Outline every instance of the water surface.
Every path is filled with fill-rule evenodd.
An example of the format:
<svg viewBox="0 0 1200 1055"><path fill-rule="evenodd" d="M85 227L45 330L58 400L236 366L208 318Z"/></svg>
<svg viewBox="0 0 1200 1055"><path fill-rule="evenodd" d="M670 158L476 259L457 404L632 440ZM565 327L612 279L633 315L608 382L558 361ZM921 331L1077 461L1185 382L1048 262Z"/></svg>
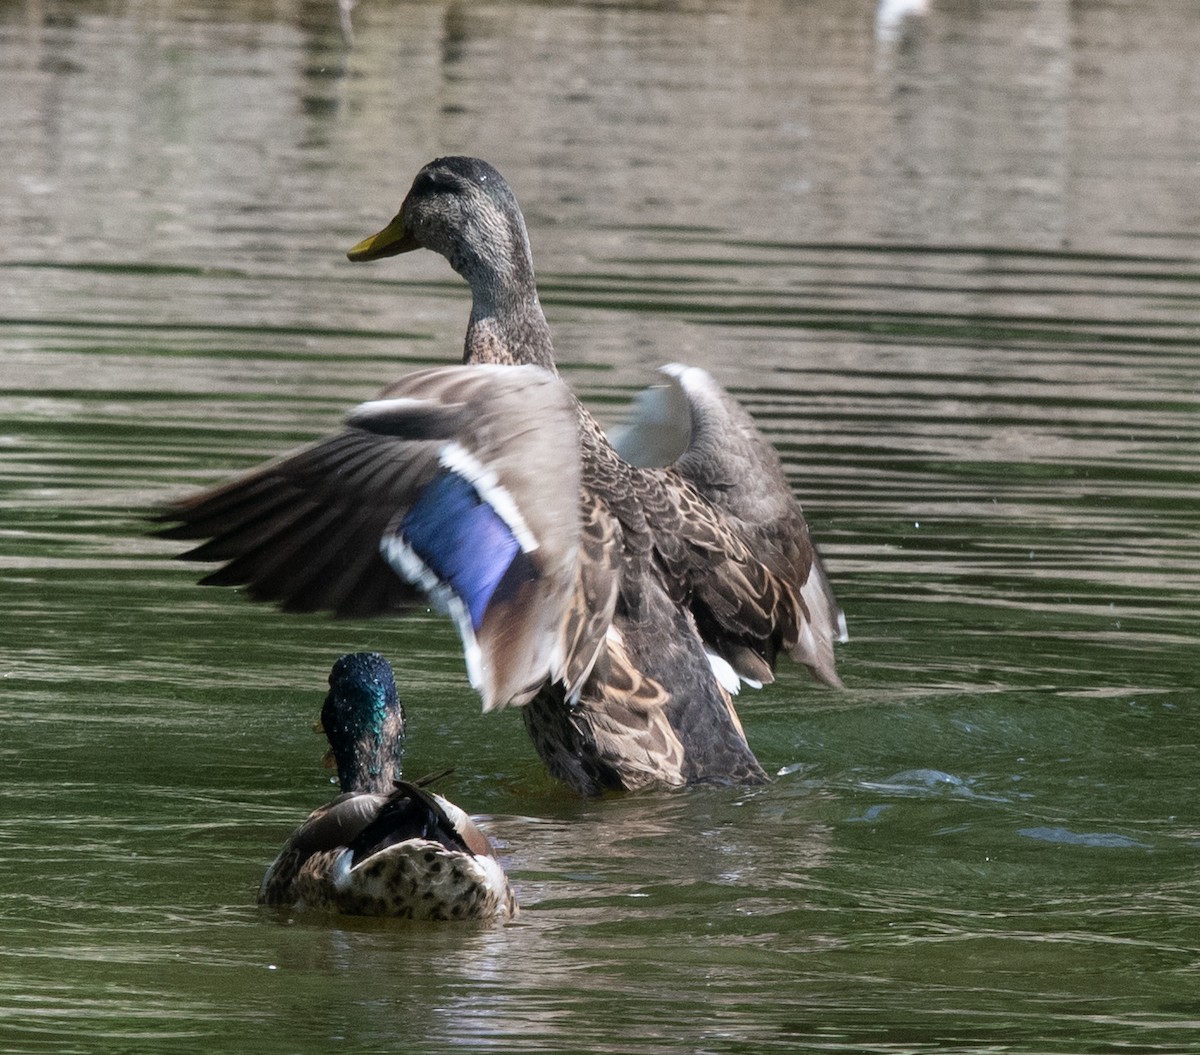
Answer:
<svg viewBox="0 0 1200 1055"><path fill-rule="evenodd" d="M0 1046L9 1051L505 1051L1186 1052L1200 1044L1196 616L1200 592L1200 327L1199 12L1191 2L934 4L927 14L891 23L866 3L359 3L348 50L334 4L29 2L0 5L0 233L0 652L3 782L0 792ZM503 170L523 202L564 373L610 423L664 360L703 365L739 396L777 446L825 553L853 635L839 656L846 691L823 691L792 669L738 707L773 784L583 802L546 778L515 714L481 715L445 621L343 622L285 616L195 583L145 521L156 504L330 431L348 407L403 371L458 358L468 301L459 280L430 254L353 267L343 250L390 217L418 166L448 151L483 155ZM253 906L256 884L290 826L331 793L311 726L332 659L355 647L391 656L411 714L409 771L457 766L446 792L484 819L517 886L524 912L512 927L446 928L274 917Z"/></svg>

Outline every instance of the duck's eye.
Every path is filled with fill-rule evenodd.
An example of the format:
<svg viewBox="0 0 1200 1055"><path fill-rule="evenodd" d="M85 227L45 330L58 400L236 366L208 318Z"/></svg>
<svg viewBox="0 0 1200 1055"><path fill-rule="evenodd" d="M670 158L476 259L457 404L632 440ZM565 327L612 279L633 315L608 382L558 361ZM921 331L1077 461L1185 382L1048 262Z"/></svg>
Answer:
<svg viewBox="0 0 1200 1055"><path fill-rule="evenodd" d="M419 174L414 184L414 191L420 194L453 193L458 189L455 183L443 176L429 172Z"/></svg>

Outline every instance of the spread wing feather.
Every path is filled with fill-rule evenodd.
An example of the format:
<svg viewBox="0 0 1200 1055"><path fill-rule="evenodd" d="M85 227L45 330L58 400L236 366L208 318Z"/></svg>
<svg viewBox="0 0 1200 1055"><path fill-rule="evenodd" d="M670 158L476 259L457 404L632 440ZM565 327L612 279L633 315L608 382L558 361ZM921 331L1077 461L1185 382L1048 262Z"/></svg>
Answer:
<svg viewBox="0 0 1200 1055"><path fill-rule="evenodd" d="M646 438L637 420L623 431L621 446L643 464L666 451L677 451L685 435L688 442L669 467L640 469L644 480L656 475L662 499L647 508L655 538L687 543L683 556L677 547L659 550L659 557L672 572L668 581L687 583L687 599L706 645L728 662L742 678L759 683L771 682L777 653L785 650L828 685L841 685L834 663L833 641L846 639L845 622L777 455L745 411L702 370L673 365L663 371L674 394L641 402L641 413L660 417L646 423Z"/></svg>
<svg viewBox="0 0 1200 1055"><path fill-rule="evenodd" d="M476 683L488 708L524 702L545 679L566 677L577 685L595 660L597 631L591 619L575 626L576 641L565 640L561 631L573 596L581 589L603 599L613 588L599 569L579 575L579 453L574 400L554 374L536 367L463 366L428 370L410 375L351 413L344 431L232 482L174 503L164 513L167 538L206 539L183 557L224 563L204 580L208 584L244 587L252 599L276 602L288 612L330 611L339 616L367 616L395 612L426 592L445 603L456 617ZM581 660L577 648L591 649Z"/></svg>

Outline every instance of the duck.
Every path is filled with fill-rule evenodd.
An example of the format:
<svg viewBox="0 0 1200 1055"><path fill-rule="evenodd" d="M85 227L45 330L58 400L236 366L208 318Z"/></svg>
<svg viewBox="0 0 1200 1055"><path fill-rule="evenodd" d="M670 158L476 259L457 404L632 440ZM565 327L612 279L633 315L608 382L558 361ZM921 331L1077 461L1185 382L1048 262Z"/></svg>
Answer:
<svg viewBox="0 0 1200 1055"><path fill-rule="evenodd" d="M848 640L845 618L778 455L747 413L705 370L674 363L665 367L658 397L644 400L616 445L558 374L549 326L539 300L527 228L513 190L492 164L472 157L443 157L419 170L393 221L348 251L357 264L426 248L444 257L470 288L471 304L461 364L416 371L349 412L344 430L223 485L174 501L163 512L166 537L202 541L180 557L221 564L201 582L235 587L286 610L358 617L397 614L429 600L451 616L461 636L468 677L488 711L518 706L536 750L551 774L582 795L715 783L760 783L769 779L749 744L732 700L740 687L770 684L781 652L806 667L818 684L840 687L833 644Z"/></svg>
<svg viewBox="0 0 1200 1055"><path fill-rule="evenodd" d="M328 692L316 728L324 732L330 744L325 763L337 771L341 794L314 811L290 836L262 879L257 899L261 905L297 911L307 910L422 920L511 920L518 912L516 897L489 840L460 807L427 789L430 778L414 782L401 778L406 716L398 696L390 663L379 653L358 652L341 656L331 667Z"/></svg>

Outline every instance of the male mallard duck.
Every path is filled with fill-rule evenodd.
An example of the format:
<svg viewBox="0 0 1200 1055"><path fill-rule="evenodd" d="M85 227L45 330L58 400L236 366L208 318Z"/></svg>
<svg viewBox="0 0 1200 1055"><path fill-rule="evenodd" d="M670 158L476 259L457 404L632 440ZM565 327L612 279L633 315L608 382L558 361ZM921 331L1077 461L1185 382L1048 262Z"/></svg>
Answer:
<svg viewBox="0 0 1200 1055"><path fill-rule="evenodd" d="M356 653L343 656L333 665L320 721L330 746L343 793L316 811L292 834L263 878L258 899L261 904L430 920L509 918L518 911L514 895L486 837L459 807L415 783L399 779L404 737L404 715L388 661L376 653Z"/></svg>
<svg viewBox="0 0 1200 1055"><path fill-rule="evenodd" d="M621 457L556 374L548 325L539 303L525 223L513 193L495 168L475 158L436 159L420 171L393 222L349 251L352 261L372 260L422 247L441 253L469 283L473 298L462 366L415 372L351 413L345 431L247 476L173 505L165 516L179 522L167 536L209 540L183 556L227 563L204 582L245 586L253 599L278 601L285 610L371 615L395 611L424 592L451 612L463 640L468 672L487 709L523 703L526 726L551 773L585 794L705 781L762 781L766 776L750 749L731 701L740 679L757 686L772 680L777 653L786 651L826 684L838 686L832 642L845 639L843 619L777 455L742 408L701 369L668 367L669 382L688 418L682 453L665 467L640 467ZM622 450L637 450L650 425L632 429Z"/></svg>

